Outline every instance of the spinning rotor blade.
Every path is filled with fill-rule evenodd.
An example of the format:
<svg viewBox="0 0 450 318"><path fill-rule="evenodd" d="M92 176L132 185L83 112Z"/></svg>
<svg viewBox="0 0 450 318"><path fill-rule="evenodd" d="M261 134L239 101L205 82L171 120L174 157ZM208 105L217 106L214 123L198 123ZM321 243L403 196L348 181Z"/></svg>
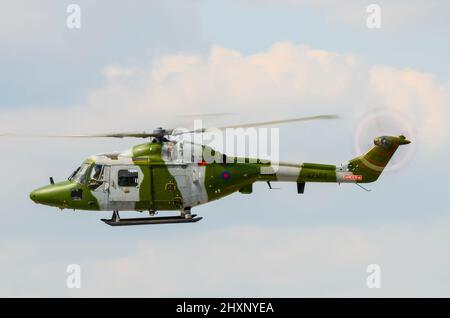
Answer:
<svg viewBox="0 0 450 318"><path fill-rule="evenodd" d="M180 117L187 118L185 117L192 118L198 118L198 119L214 117L223 117L235 115L237 114L233 113L228 113L224 112L222 113L198 113L181 115L177 115L176 117Z"/></svg>
<svg viewBox="0 0 450 318"><path fill-rule="evenodd" d="M386 109L381 108L369 111L365 113L358 119L354 129L354 153L359 154L364 152L373 146L373 138L385 135L392 135L396 136L401 134L406 136L411 140L417 140L417 134L414 124L407 115ZM397 153L389 162L385 169L385 172L391 173L399 170L408 164L412 159L416 150L417 142L413 142L410 146L403 149Z"/></svg>
<svg viewBox="0 0 450 318"><path fill-rule="evenodd" d="M267 126L279 124L284 124L288 123L305 121L318 120L326 120L337 119L340 117L336 115L316 115L318 116L313 116L296 118L290 119L270 121L260 122L248 123L218 127L214 129L224 130L228 128L245 128L254 127ZM175 132L171 134L175 136L178 135L193 133L199 133L206 132L212 128L205 128L184 132Z"/></svg>
<svg viewBox="0 0 450 318"><path fill-rule="evenodd" d="M129 133L120 133L98 134L72 135L54 135L32 134L0 134L0 137L14 137L23 138L21 137L28 138L129 138L127 137L136 138L144 138L157 137L162 135L159 133L134 132ZM171 130L165 132L165 134L170 134Z"/></svg>
<svg viewBox="0 0 450 318"><path fill-rule="evenodd" d="M177 136L185 134L198 133L206 132L213 128L206 128L188 131L183 131L177 132L173 129L168 129L158 128L151 133L143 132L110 133L102 134L84 134L64 135L42 134L0 134L0 137L36 138L151 138L149 137L161 138L165 136ZM271 121L248 123L218 127L214 129L224 130L228 128L243 128L273 125L304 121L319 120L327 120L340 118L336 115L319 115L317 116L313 116Z"/></svg>

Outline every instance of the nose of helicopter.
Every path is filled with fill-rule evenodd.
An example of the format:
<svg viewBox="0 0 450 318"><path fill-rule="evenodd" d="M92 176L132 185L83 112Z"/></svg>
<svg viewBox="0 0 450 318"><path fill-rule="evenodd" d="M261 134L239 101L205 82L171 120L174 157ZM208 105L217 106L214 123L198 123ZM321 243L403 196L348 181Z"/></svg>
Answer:
<svg viewBox="0 0 450 318"><path fill-rule="evenodd" d="M54 184L42 187L33 191L29 195L30 199L36 203L47 205L58 206L63 202L64 198L63 199L64 190L62 186L58 184Z"/></svg>
<svg viewBox="0 0 450 318"><path fill-rule="evenodd" d="M30 199L36 203L47 204L45 203L50 203L52 196L53 191L52 186L47 186L32 191L29 196L30 196Z"/></svg>
<svg viewBox="0 0 450 318"><path fill-rule="evenodd" d="M30 199L35 202L37 201L37 190L33 190L29 195Z"/></svg>

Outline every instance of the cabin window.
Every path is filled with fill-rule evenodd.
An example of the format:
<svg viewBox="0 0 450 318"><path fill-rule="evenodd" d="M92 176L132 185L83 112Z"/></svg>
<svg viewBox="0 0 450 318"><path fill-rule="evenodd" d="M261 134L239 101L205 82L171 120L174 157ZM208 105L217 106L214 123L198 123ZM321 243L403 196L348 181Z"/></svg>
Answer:
<svg viewBox="0 0 450 318"><path fill-rule="evenodd" d="M138 177L139 175L137 170L131 169L127 169L129 170L119 170L118 173L118 183L120 187L134 187L138 186Z"/></svg>

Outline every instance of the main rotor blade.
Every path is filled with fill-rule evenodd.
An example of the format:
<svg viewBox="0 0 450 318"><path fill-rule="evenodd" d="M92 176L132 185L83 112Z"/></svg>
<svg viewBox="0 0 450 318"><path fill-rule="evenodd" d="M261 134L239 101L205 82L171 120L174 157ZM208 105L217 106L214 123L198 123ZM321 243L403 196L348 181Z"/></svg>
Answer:
<svg viewBox="0 0 450 318"><path fill-rule="evenodd" d="M0 137L34 138L144 138L168 136L174 136L192 133L203 133L214 128L203 128L195 130L175 132L175 129L164 129L159 132L157 130L151 133L143 132L110 133L102 134L84 134L64 135L42 134L15 134L11 133L4 134L0 134ZM224 130L228 128L242 128L266 126L296 122L316 120L327 120L340 118L336 115L319 115L317 116L313 116L296 118L280 120L260 122L248 123L218 127L214 129Z"/></svg>
<svg viewBox="0 0 450 318"><path fill-rule="evenodd" d="M176 117L190 118L201 119L206 117L210 118L211 117L223 117L235 115L237 114L233 113L221 112L223 113L199 113L180 115L176 115Z"/></svg>
<svg viewBox="0 0 450 318"><path fill-rule="evenodd" d="M270 121L260 122L248 123L218 127L214 129L224 130L230 128L242 128L257 127L274 125L279 124L283 124L297 122L317 120L326 120L337 119L340 117L336 115L319 115L315 116L303 117L289 119ZM199 133L206 132L212 128L203 128L199 129L190 131L174 133L171 135L179 135L191 133Z"/></svg>
<svg viewBox="0 0 450 318"><path fill-rule="evenodd" d="M0 137L7 137L28 138L125 138L129 137L134 138L147 138L160 136L161 135L156 133L136 132L132 132L128 133L116 133L100 134L66 135L56 135L34 134L0 134ZM170 134L171 131L167 131L167 134Z"/></svg>

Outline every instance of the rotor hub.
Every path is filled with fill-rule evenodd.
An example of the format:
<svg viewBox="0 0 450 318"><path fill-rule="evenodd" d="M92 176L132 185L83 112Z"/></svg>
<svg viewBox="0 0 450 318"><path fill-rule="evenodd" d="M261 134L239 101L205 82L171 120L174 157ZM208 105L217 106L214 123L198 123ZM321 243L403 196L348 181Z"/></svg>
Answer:
<svg viewBox="0 0 450 318"><path fill-rule="evenodd" d="M156 136L157 135L163 136L168 133L167 132L164 128L161 127L156 128L153 132Z"/></svg>

